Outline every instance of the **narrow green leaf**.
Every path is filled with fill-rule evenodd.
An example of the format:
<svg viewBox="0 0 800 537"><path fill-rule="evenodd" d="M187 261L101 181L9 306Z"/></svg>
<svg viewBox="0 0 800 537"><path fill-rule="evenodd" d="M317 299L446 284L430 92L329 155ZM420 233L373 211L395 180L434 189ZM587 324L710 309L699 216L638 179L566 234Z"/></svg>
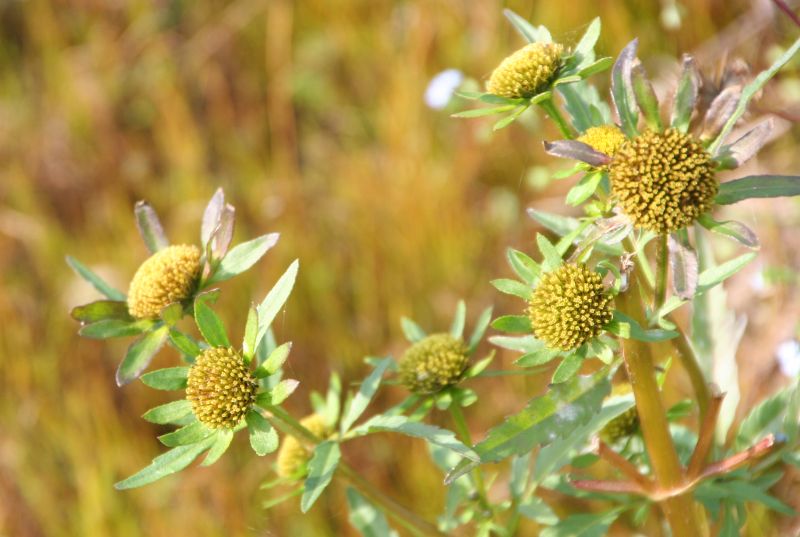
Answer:
<svg viewBox="0 0 800 537"><path fill-rule="evenodd" d="M460 300L457 305L456 311L450 329L451 336L458 339L462 339L465 324L466 310L466 306L464 301Z"/></svg>
<svg viewBox="0 0 800 537"><path fill-rule="evenodd" d="M420 341L426 337L426 333L412 320L406 317L401 317L401 327L406 338L409 342L414 343Z"/></svg>
<svg viewBox="0 0 800 537"><path fill-rule="evenodd" d="M349 511L349 522L365 537L396 537L396 533L391 529L386 518L382 512L371 504L359 493L354 488L348 487L346 494Z"/></svg>
<svg viewBox="0 0 800 537"><path fill-rule="evenodd" d="M529 317L524 315L506 315L495 319L491 324L492 328L500 331L512 333L531 333L532 331L531 323Z"/></svg>
<svg viewBox="0 0 800 537"><path fill-rule="evenodd" d="M499 291L505 294L508 294L526 300L530 300L533 290L529 286L515 280L502 278L493 280L490 283Z"/></svg>
<svg viewBox="0 0 800 537"><path fill-rule="evenodd" d="M182 304L178 302L174 302L164 307L159 314L159 318L164 321L168 325L173 326L182 319L184 313L184 309Z"/></svg>
<svg viewBox="0 0 800 537"><path fill-rule="evenodd" d="M138 377L149 364L152 358L163 345L167 337L169 329L165 326L144 335L133 343L129 348L125 356L119 366L116 373L116 381L119 387L126 384Z"/></svg>
<svg viewBox="0 0 800 537"><path fill-rule="evenodd" d="M214 441L200 466L209 466L213 464L225 453L230 445L234 435L234 431L231 429L218 429L214 437Z"/></svg>
<svg viewBox="0 0 800 537"><path fill-rule="evenodd" d="M184 418L192 413L192 408L190 402L184 398L179 400L170 402L156 407L147 411L142 417L149 422L159 424L171 424Z"/></svg>
<svg viewBox="0 0 800 537"><path fill-rule="evenodd" d="M126 298L125 294L112 287L96 274L72 256L66 256L66 262L79 276L89 283L102 294L113 301L120 301L125 302Z"/></svg>
<svg viewBox="0 0 800 537"><path fill-rule="evenodd" d="M540 350L544 347L544 343L538 340L533 335L528 335L526 336L493 336L489 338L490 342L495 345L509 350L527 353L535 352Z"/></svg>
<svg viewBox="0 0 800 537"><path fill-rule="evenodd" d="M520 34L524 38L530 43L538 42L545 43L549 43L553 41L549 31L543 26L534 27L526 20L509 9L504 9L503 12L506 17Z"/></svg>
<svg viewBox="0 0 800 537"><path fill-rule="evenodd" d="M514 362L518 367L535 367L543 365L551 361L555 358L564 353L556 349L549 349L543 343L540 348L536 350L527 352Z"/></svg>
<svg viewBox="0 0 800 537"><path fill-rule="evenodd" d="M542 266L545 271L553 271L561 265L561 257L558 251L547 239L544 235L538 233L536 238L539 249L543 256L544 260Z"/></svg>
<svg viewBox="0 0 800 537"><path fill-rule="evenodd" d="M176 329L172 328L170 330L169 337L170 343L177 349L185 355L191 358L198 356L200 354L201 350L197 343L191 337Z"/></svg>
<svg viewBox="0 0 800 537"><path fill-rule="evenodd" d="M277 384L270 392L270 404L278 406L287 399L296 389L299 385L299 381L294 379L284 379Z"/></svg>
<svg viewBox="0 0 800 537"><path fill-rule="evenodd" d="M580 79L584 79L601 72L605 71L613 65L614 59L610 57L603 57L583 67L578 71L577 75Z"/></svg>
<svg viewBox="0 0 800 537"><path fill-rule="evenodd" d="M568 205L576 207L591 197L596 191L605 174L598 172L585 174L574 187L568 192L565 200Z"/></svg>
<svg viewBox="0 0 800 537"><path fill-rule="evenodd" d="M196 323L200 332L208 343L213 347L230 347L230 343L221 320L217 314L207 305L207 300L204 295L198 295L194 302L194 315Z"/></svg>
<svg viewBox="0 0 800 537"><path fill-rule="evenodd" d="M766 70L762 72L751 82L743 89L741 97L735 111L726 123L715 140L708 148L709 152L713 155L717 154L719 148L724 142L736 123L746 110L750 100L800 49L800 37Z"/></svg>
<svg viewBox="0 0 800 537"><path fill-rule="evenodd" d="M265 377L275 374L283 365L287 359L292 347L292 342L286 342L273 350L262 364L257 368L255 373L257 377Z"/></svg>
<svg viewBox="0 0 800 537"><path fill-rule="evenodd" d="M263 456L276 450L279 442L277 433L266 418L256 411L251 409L247 413L245 417L249 434L249 438L252 449L259 456Z"/></svg>
<svg viewBox="0 0 800 537"><path fill-rule="evenodd" d="M525 283L532 286L538 278L541 272L540 265L523 252L516 250L512 248L508 248L506 252L507 258L512 269Z"/></svg>
<svg viewBox="0 0 800 537"><path fill-rule="evenodd" d="M336 441L326 440L315 447L313 455L308 464L308 475L305 480L304 491L301 500L301 510L304 514L309 510L331 481L340 460L341 456L339 445Z"/></svg>
<svg viewBox="0 0 800 537"><path fill-rule="evenodd" d="M132 322L124 320L114 319L107 319L82 326L78 333L82 336L90 338L103 339L136 335L140 334L149 330L155 325L154 321L148 320L136 321Z"/></svg>
<svg viewBox="0 0 800 537"><path fill-rule="evenodd" d="M583 363L584 358L577 353L573 353L566 356L556 369L551 380L551 384L559 384L567 381L573 378L579 371Z"/></svg>
<svg viewBox="0 0 800 537"><path fill-rule="evenodd" d="M342 389L340 377L337 373L332 372L330 377L328 391L326 395L325 403L323 411L321 412L327 424L332 425L336 423L339 417L341 406L341 397Z"/></svg>
<svg viewBox="0 0 800 537"><path fill-rule="evenodd" d="M256 340L258 332L258 316L257 311L254 305L249 308L242 345L243 353L243 357L246 363L250 363L256 351Z"/></svg>
<svg viewBox="0 0 800 537"><path fill-rule="evenodd" d="M468 351L470 355L475 351L484 335L491 319L493 308L490 306L483 311L476 322L476 324L470 337L468 344Z"/></svg>
<svg viewBox="0 0 800 537"><path fill-rule="evenodd" d="M165 446L170 447L193 444L202 440L210 436L215 431L205 426L201 421L195 421L172 432L157 437Z"/></svg>
<svg viewBox="0 0 800 537"><path fill-rule="evenodd" d="M541 530L540 537L604 537L607 533L612 523L617 519L625 508L617 508L606 512L586 514L573 514L561 520L556 524Z"/></svg>
<svg viewBox="0 0 800 537"><path fill-rule="evenodd" d="M632 68L632 82L634 91L638 105L644 116L649 128L661 132L663 128L659 110L659 104L655 93L642 65L638 64Z"/></svg>
<svg viewBox="0 0 800 537"><path fill-rule="evenodd" d="M299 265L299 261L295 260L278 280L273 288L269 292L262 303L259 305L257 310L258 314L259 328L256 340L256 345L260 342L271 325L275 317L284 306L293 288L296 278Z"/></svg>
<svg viewBox="0 0 800 537"><path fill-rule="evenodd" d="M687 132L698 94L699 77L696 70L694 59L690 55L684 54L682 60L682 72L675 95L671 120L671 126L684 133Z"/></svg>
<svg viewBox="0 0 800 537"><path fill-rule="evenodd" d="M698 284L697 293L702 293L712 288L739 271L756 257L757 253L751 252L701 272L698 278Z"/></svg>
<svg viewBox="0 0 800 537"><path fill-rule="evenodd" d="M662 341L674 338L679 334L675 331L671 330L655 329L646 330L641 327L637 321L619 311L614 311L614 320L605 329L620 336L647 342L653 342ZM613 328L621 325L627 325L628 336L622 335L627 331L624 329Z"/></svg>
<svg viewBox="0 0 800 537"><path fill-rule="evenodd" d="M495 107L481 108L467 110L451 114L451 117L456 118L475 118L507 112L514 109L519 105L514 104L510 105L503 105Z"/></svg>
<svg viewBox="0 0 800 537"><path fill-rule="evenodd" d="M635 58L638 45L638 39L634 39L621 52L612 69L611 82L612 86L611 93L623 130L628 137L635 137L638 133L637 128L638 116L634 91L632 86L631 73Z"/></svg>
<svg viewBox="0 0 800 537"><path fill-rule="evenodd" d="M510 114L494 123L493 127L493 131L497 131L502 129L506 127L515 121L523 113L528 109L530 105L528 102L515 108ZM532 98L536 100L536 97Z"/></svg>
<svg viewBox="0 0 800 537"><path fill-rule="evenodd" d="M578 55L582 58L592 59L594 55L594 47L599 37L601 30L601 21L599 17L595 17L589 25L572 53Z"/></svg>
<svg viewBox="0 0 800 537"><path fill-rule="evenodd" d="M726 205L753 198L770 198L800 195L800 176L766 176L748 176L720 184L719 192L715 200L717 204Z"/></svg>
<svg viewBox="0 0 800 537"><path fill-rule="evenodd" d="M785 389L762 401L749 412L748 416L740 423L734 443L734 450L739 451L748 448L762 437L771 432L778 432L789 400L790 389Z"/></svg>
<svg viewBox="0 0 800 537"><path fill-rule="evenodd" d="M140 201L135 204L134 211L138 230L145 244L150 252L154 253L169 246L169 242L166 237L162 226L153 208L146 201Z"/></svg>
<svg viewBox="0 0 800 537"><path fill-rule="evenodd" d="M340 428L342 434L345 434L366 409L379 387L384 374L393 360L390 358L383 358L362 383L358 391L347 407L343 415Z"/></svg>
<svg viewBox="0 0 800 537"><path fill-rule="evenodd" d="M356 436L362 436L377 432L395 432L423 439L430 443L444 447L468 459L475 461L480 460L474 451L459 441L452 432L435 426L413 421L409 417L397 415L397 416L376 415L350 431L349 435Z"/></svg>
<svg viewBox="0 0 800 537"><path fill-rule="evenodd" d="M218 267L211 277L207 280L206 285L212 285L229 279L244 272L254 265L264 254L276 244L279 238L279 233L271 233L243 243L236 246L227 253L222 259Z"/></svg>
<svg viewBox="0 0 800 537"><path fill-rule="evenodd" d="M174 448L154 459L151 464L128 478L115 484L115 489L122 490L136 488L153 482L184 469L190 464L213 443L214 439L210 437L198 443Z"/></svg>
<svg viewBox="0 0 800 537"><path fill-rule="evenodd" d="M83 323L93 323L112 319L130 322L136 321L129 313L127 303L123 301L100 300L91 303L76 307L71 310L70 314L74 319Z"/></svg>
<svg viewBox="0 0 800 537"><path fill-rule="evenodd" d="M165 368L147 373L141 376L140 380L149 387L161 390L180 390L185 388L190 367L185 366Z"/></svg>
<svg viewBox="0 0 800 537"><path fill-rule="evenodd" d="M751 229L744 224L736 221L716 221L710 214L706 213L698 218L698 222L705 228L713 232L730 238L742 245L748 248L755 249L759 249L760 245L759 239Z"/></svg>

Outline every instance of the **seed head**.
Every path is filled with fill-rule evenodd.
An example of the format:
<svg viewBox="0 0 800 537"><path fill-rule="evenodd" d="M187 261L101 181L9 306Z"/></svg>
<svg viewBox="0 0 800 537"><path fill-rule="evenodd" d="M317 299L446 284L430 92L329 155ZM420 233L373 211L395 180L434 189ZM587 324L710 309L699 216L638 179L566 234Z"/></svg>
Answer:
<svg viewBox="0 0 800 537"><path fill-rule="evenodd" d="M504 59L491 75L486 87L489 93L508 98L529 98L545 90L560 66L563 46L555 43L531 43L520 49Z"/></svg>
<svg viewBox="0 0 800 537"><path fill-rule="evenodd" d="M711 157L698 141L674 128L662 133L648 131L625 144L618 152L610 165L610 174L612 189L623 209L636 226L662 234L670 233L690 225L701 215L711 208L719 187Z"/></svg>
<svg viewBox="0 0 800 537"><path fill-rule="evenodd" d="M310 453L302 443L295 436L287 436L281 445L277 455L277 472L280 478L297 478L301 477L305 474L306 466L310 457ZM333 431L325 422L322 417L316 414L312 414L303 418L300 422L303 426L319 438L324 439L330 436Z"/></svg>
<svg viewBox="0 0 800 537"><path fill-rule="evenodd" d="M535 289L529 302L528 312L535 336L551 348L567 351L572 350L600 334L603 328L612 319L611 297L606 293L599 274L590 270L583 264L564 264L557 269L544 275Z"/></svg>
<svg viewBox="0 0 800 537"><path fill-rule="evenodd" d="M181 301L191 296L200 268L201 249L192 245L173 245L157 252L150 257L139 267L130 284L127 302L129 311L133 317L141 319L153 319L158 317L162 309L172 303Z"/></svg>
<svg viewBox="0 0 800 537"><path fill-rule="evenodd" d="M400 361L399 372L401 383L413 393L435 393L459 381L468 364L468 349L462 340L453 337L449 334L442 333L431 335L415 343L405 351Z"/></svg>
<svg viewBox="0 0 800 537"><path fill-rule="evenodd" d="M258 384L237 351L232 348L218 347L204 350L198 357L189 371L185 398L191 403L194 414L205 425L214 429L235 427L239 423L255 400Z"/></svg>
<svg viewBox="0 0 800 537"><path fill-rule="evenodd" d="M577 140L588 145L597 151L613 157L616 153L627 140L623 133L616 125L611 124L588 128Z"/></svg>
<svg viewBox="0 0 800 537"><path fill-rule="evenodd" d="M635 405L606 424L599 434L601 439L609 444L613 443L618 440L629 436L635 433L639 427L639 422L638 415ZM612 396L631 394L632 389L631 385L626 382L614 386L612 389Z"/></svg>

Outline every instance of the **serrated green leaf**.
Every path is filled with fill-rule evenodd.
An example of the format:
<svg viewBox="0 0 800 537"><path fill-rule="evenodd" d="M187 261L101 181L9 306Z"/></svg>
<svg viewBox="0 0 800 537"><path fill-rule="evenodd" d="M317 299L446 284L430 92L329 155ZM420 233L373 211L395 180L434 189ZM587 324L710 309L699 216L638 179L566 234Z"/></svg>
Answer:
<svg viewBox="0 0 800 537"><path fill-rule="evenodd" d="M144 335L138 339L129 347L125 356L119 365L116 374L116 381L119 387L126 384L138 377L149 364L153 357L163 345L166 340L169 329L165 325L155 330Z"/></svg>
<svg viewBox="0 0 800 537"><path fill-rule="evenodd" d="M191 403L185 399L174 401L156 407L147 411L142 417L147 421L158 424L171 424L184 418L192 413Z"/></svg>
<svg viewBox="0 0 800 537"><path fill-rule="evenodd" d="M749 176L726 182L721 184L715 202L721 205L733 204L746 199L757 198L770 198L800 195L800 177L794 176L763 175L765 176Z"/></svg>
<svg viewBox="0 0 800 537"><path fill-rule="evenodd" d="M198 443L174 448L154 459L151 464L128 478L115 484L114 489L123 490L135 488L145 485L182 470L190 464L204 451L210 447L214 440L211 436Z"/></svg>
<svg viewBox="0 0 800 537"><path fill-rule="evenodd" d="M206 456L200 466L209 466L214 464L227 450L230 445L234 435L234 430L224 428L216 431L213 444L211 446Z"/></svg>
<svg viewBox="0 0 800 537"><path fill-rule="evenodd" d="M304 513L309 510L331 481L335 472L341 457L339 445L336 441L326 440L315 447L314 452L308 464L308 475L305 480L304 491L301 500L301 511Z"/></svg>
<svg viewBox="0 0 800 537"><path fill-rule="evenodd" d="M207 300L203 295L199 295L194 302L194 316L198 329L208 343L213 347L230 347L230 343L221 319L207 304Z"/></svg>
<svg viewBox="0 0 800 537"><path fill-rule="evenodd" d="M269 250L278 242L279 237L279 233L271 233L251 240L238 245L234 247L223 257L218 266L209 279L205 283L205 285L213 285L229 279L244 272L250 268Z"/></svg>
<svg viewBox="0 0 800 537"><path fill-rule="evenodd" d="M506 315L495 319L491 324L492 328L500 331L512 333L532 333L532 327L529 317L524 315Z"/></svg>
<svg viewBox="0 0 800 537"><path fill-rule="evenodd" d="M149 387L161 390L178 390L185 389L190 367L183 366L178 367L164 368L144 374L140 378L141 382Z"/></svg>
<svg viewBox="0 0 800 537"><path fill-rule="evenodd" d="M468 459L475 461L479 460L475 452L458 440L453 432L434 426L414 421L409 417L398 415L393 416L377 415L350 431L349 436L362 436L377 432L395 432L423 439L430 443L444 447Z"/></svg>
<svg viewBox="0 0 800 537"><path fill-rule="evenodd" d="M70 314L74 319L83 323L93 323L108 320L117 320L131 322L136 320L129 314L127 303L123 301L107 300L102 300L75 307L71 310Z"/></svg>
<svg viewBox="0 0 800 537"><path fill-rule="evenodd" d="M200 421L195 421L172 432L157 437L165 446L170 447L193 444L205 439L214 433L214 430L207 427Z"/></svg>
<svg viewBox="0 0 800 537"><path fill-rule="evenodd" d="M260 342L271 325L275 317L284 306L294 286L299 266L299 261L295 259L269 292L262 303L257 307L258 317L258 324L259 328L256 340L256 346Z"/></svg>
<svg viewBox="0 0 800 537"><path fill-rule="evenodd" d="M256 411L251 409L247 413L245 417L248 430L250 443L253 450L258 456L263 456L275 451L278 447L279 440L277 433L268 420Z"/></svg>
<svg viewBox="0 0 800 537"><path fill-rule="evenodd" d="M401 317L401 327L406 338L409 342L414 343L420 341L426 337L424 330L412 320L406 317Z"/></svg>
<svg viewBox="0 0 800 537"><path fill-rule="evenodd" d="M145 244L150 252L154 253L169 246L169 242L166 237L161 224L153 208L146 201L140 201L135 204L134 211L136 219L136 224L140 234Z"/></svg>
<svg viewBox="0 0 800 537"><path fill-rule="evenodd" d="M125 302L126 298L125 294L109 285L99 276L72 256L66 256L66 261L76 274L92 285L95 289L112 301L120 301ZM126 312L127 314L127 305Z"/></svg>
<svg viewBox="0 0 800 537"><path fill-rule="evenodd" d="M377 364L373 370L362 383L358 391L347 406L343 415L340 428L342 434L345 434L355 422L364 412L377 391L384 375L392 360L391 358L385 358Z"/></svg>
<svg viewBox="0 0 800 537"><path fill-rule="evenodd" d="M349 511L349 522L365 537L396 537L397 534L391 529L386 518L380 510L375 507L353 488L348 487L346 494Z"/></svg>

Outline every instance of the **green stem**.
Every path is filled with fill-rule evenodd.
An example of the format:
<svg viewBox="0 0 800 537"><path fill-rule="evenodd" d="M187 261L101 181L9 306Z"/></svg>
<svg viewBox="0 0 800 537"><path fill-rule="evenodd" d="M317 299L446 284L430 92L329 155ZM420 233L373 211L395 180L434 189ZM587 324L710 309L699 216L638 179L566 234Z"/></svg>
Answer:
<svg viewBox="0 0 800 537"><path fill-rule="evenodd" d="M573 139L574 135L568 123L558 109L551 96L551 98L544 100L537 104L544 110L557 125L562 135L567 139Z"/></svg>
<svg viewBox="0 0 800 537"><path fill-rule="evenodd" d="M664 303L666 299L669 262L668 261L668 236L665 233L657 238L656 265L656 284L654 301L653 306L653 311L658 311Z"/></svg>
<svg viewBox="0 0 800 537"><path fill-rule="evenodd" d="M470 432L465 418L460 406L457 402L452 402L449 408L457 431L462 442L471 448L473 445ZM471 471L477 492L480 505L484 511L491 513L491 506L488 500L485 483L483 477L481 467L479 465Z"/></svg>
<svg viewBox="0 0 800 537"><path fill-rule="evenodd" d="M426 521L388 497L366 480L354 469L342 460L338 466L338 475L357 490L366 498L414 535L420 537L432 536L445 537L434 525ZM268 405L263 407L272 414L275 419L281 422L291 435L315 445L319 443L320 439L284 410L276 406Z"/></svg>
<svg viewBox="0 0 800 537"><path fill-rule="evenodd" d="M694 501L692 492L676 492L683 490L686 479L671 436L665 410L657 383L651 349L647 343L633 339L622 339L622 344L624 360L634 395L641 428L655 478L657 491L664 497L659 503L675 537L694 537L708 535L703 514ZM617 308L644 326L646 321L642 298L639 290L637 272L632 272L628 290L617 297Z"/></svg>

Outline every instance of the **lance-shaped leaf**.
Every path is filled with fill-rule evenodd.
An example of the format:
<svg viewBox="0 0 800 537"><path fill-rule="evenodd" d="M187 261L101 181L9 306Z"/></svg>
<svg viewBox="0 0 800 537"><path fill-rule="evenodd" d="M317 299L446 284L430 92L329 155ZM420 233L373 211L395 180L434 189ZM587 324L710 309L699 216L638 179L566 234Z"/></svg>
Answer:
<svg viewBox="0 0 800 537"><path fill-rule="evenodd" d="M749 176L727 182L721 184L715 202L722 205L732 204L749 198L768 198L800 195L800 176L787 176L766 175L762 176Z"/></svg>
<svg viewBox="0 0 800 537"><path fill-rule="evenodd" d="M695 251L684 237L681 237L677 234L671 234L668 239L669 261L670 269L672 276L672 283L675 294L683 299L689 299L694 295L697 288L698 280L698 264L697 255Z"/></svg>
<svg viewBox="0 0 800 537"><path fill-rule="evenodd" d="M548 43L552 42L552 38L550 32L542 25L535 27L526 20L509 9L504 9L503 13L512 24L517 31L530 43L539 42L544 43Z"/></svg>
<svg viewBox="0 0 800 537"><path fill-rule="evenodd" d="M299 261L295 259L269 292L262 303L257 307L258 319L258 334L256 340L256 347L272 323L275 317L284 305L292 290L295 282L299 265Z"/></svg>
<svg viewBox="0 0 800 537"><path fill-rule="evenodd" d="M475 351L484 335L491 319L493 308L490 306L481 313L476 322L468 342L468 354L471 354Z"/></svg>
<svg viewBox="0 0 800 537"><path fill-rule="evenodd" d="M415 343L425 338L427 334L425 332L419 325L409 318L405 317L401 317L401 327L405 337L410 343Z"/></svg>
<svg viewBox="0 0 800 537"><path fill-rule="evenodd" d="M464 301L460 300L457 305L456 311L449 331L451 336L458 339L462 339L465 324L466 310L466 306Z"/></svg>
<svg viewBox="0 0 800 537"><path fill-rule="evenodd" d="M596 167L600 167L608 164L611 160L609 156L594 150L590 145L574 140L557 140L552 142L544 141L544 148L547 153L553 156L577 160L581 161Z"/></svg>
<svg viewBox="0 0 800 537"><path fill-rule="evenodd" d="M229 347L230 343L223 324L220 318L208 305L209 297L205 294L201 294L196 297L194 304L194 317L199 330L207 342L213 347Z"/></svg>
<svg viewBox="0 0 800 537"><path fill-rule="evenodd" d="M255 410L252 409L247 412L245 418L247 425L251 447L258 456L263 456L276 450L278 447L279 442L277 433L268 420Z"/></svg>
<svg viewBox="0 0 800 537"><path fill-rule="evenodd" d="M632 82L632 69L635 61L638 44L638 39L634 39L622 50L613 67L611 80L612 86L611 90L612 98L624 132L627 136L632 137L637 135L638 114L635 95Z"/></svg>
<svg viewBox="0 0 800 537"><path fill-rule="evenodd" d="M142 238L149 251L154 253L170 245L167 239L162 226L153 208L145 201L140 201L135 204L134 210L137 227Z"/></svg>
<svg viewBox="0 0 800 537"><path fill-rule="evenodd" d="M212 196L204 211L201 226L201 244L205 246L209 241L214 230L219 226L223 210L225 206L225 198L223 189L219 187Z"/></svg>
<svg viewBox="0 0 800 537"><path fill-rule="evenodd" d="M200 466L209 466L213 464L223 455L230 445L234 435L234 431L230 429L219 429L214 436L214 442L211 446L206 456Z"/></svg>
<svg viewBox="0 0 800 537"><path fill-rule="evenodd" d="M377 364L373 370L362 383L356 395L349 401L342 418L340 426L342 434L346 433L359 417L363 414L379 387L384 374L392 362L392 358L384 358Z"/></svg>
<svg viewBox="0 0 800 537"><path fill-rule="evenodd" d="M574 187L568 192L565 200L568 205L573 206L578 206L593 195L606 175L598 170L584 175Z"/></svg>
<svg viewBox="0 0 800 537"><path fill-rule="evenodd" d="M155 325L155 321L149 320L130 321L115 319L107 319L85 325L79 330L79 334L84 337L100 339L137 335L147 331Z"/></svg>
<svg viewBox="0 0 800 537"><path fill-rule="evenodd" d="M148 484L184 469L215 442L213 436L194 444L179 446L153 459L152 463L132 476L115 484L115 489L120 490L135 488Z"/></svg>
<svg viewBox="0 0 800 537"><path fill-rule="evenodd" d="M720 164L723 169L732 169L740 166L754 156L763 146L767 141L773 129L773 120L769 118L758 124L731 144L722 148L719 155L716 159Z"/></svg>
<svg viewBox="0 0 800 537"><path fill-rule="evenodd" d="M112 320L117 320L129 322L133 322L134 318L129 313L127 303L123 301L109 300L101 300L73 308L70 313L74 319L83 323L95 323L99 321Z"/></svg>
<svg viewBox="0 0 800 537"><path fill-rule="evenodd" d="M167 368L159 369L145 374L141 376L141 381L146 385L152 388L162 390L177 390L184 389L187 384L188 374L191 367L185 366L179 366Z"/></svg>
<svg viewBox="0 0 800 537"><path fill-rule="evenodd" d="M509 417L502 423L489 431L486 438L475 446L475 451L479 454L481 463L496 462L515 455L525 455L538 445L546 445L569 433L575 428L587 422L600 410L603 400L611 390L608 380L608 369L604 369L592 376L578 376L564 383L553 387L545 394L531 400L522 411ZM463 461L447 475L446 484L450 483L476 466L477 462Z"/></svg>
<svg viewBox="0 0 800 537"><path fill-rule="evenodd" d="M146 334L134 342L129 348L116 373L116 381L119 387L138 377L141 373L149 364L155 354L165 342L169 332L169 327L163 326L155 330Z"/></svg>
<svg viewBox="0 0 800 537"><path fill-rule="evenodd" d="M601 22L599 17L595 17L589 25L572 53L579 59L578 68L594 62L595 56L594 51L594 47L599 37L601 30Z"/></svg>
<svg viewBox="0 0 800 537"><path fill-rule="evenodd" d="M684 133L688 131L698 94L699 77L697 73L694 58L689 55L684 55L682 59L682 71L675 94L671 119L671 126Z"/></svg>
<svg viewBox="0 0 800 537"><path fill-rule="evenodd" d="M702 129L700 135L701 140L709 140L715 137L720 131L733 114L741 96L742 91L742 87L738 85L733 85L725 88L713 99L704 117Z"/></svg>
<svg viewBox="0 0 800 537"><path fill-rule="evenodd" d="M251 267L270 249L277 243L279 237L279 233L271 233L243 243L236 246L223 257L218 267L207 281L205 285L212 285L229 279L247 270Z"/></svg>
<svg viewBox="0 0 800 537"><path fill-rule="evenodd" d="M301 511L304 513L309 510L331 481L341 458L340 446L337 442L330 440L326 440L315 447L313 455L308 464L308 475L305 481L303 494L301 500Z"/></svg>
<svg viewBox="0 0 800 537"><path fill-rule="evenodd" d="M781 68L800 50L800 38L798 38L789 49L788 49L766 70L762 72L749 84L743 89L741 97L735 110L717 137L708 149L712 155L716 154L723 143L738 120L744 113L750 100L777 72Z"/></svg>
<svg viewBox="0 0 800 537"><path fill-rule="evenodd" d="M494 131L500 130L506 127L512 123L523 113L530 107L530 103L526 103L515 108L510 114L503 118L497 121L493 126ZM539 102L541 95L545 94L539 94L531 100L531 103Z"/></svg>
<svg viewBox="0 0 800 537"><path fill-rule="evenodd" d="M189 424L169 433L157 437L165 446L170 447L193 444L202 440L212 435L215 431L205 426L201 421L195 421Z"/></svg>
<svg viewBox="0 0 800 537"><path fill-rule="evenodd" d="M113 301L125 301L125 294L112 287L96 274L76 259L71 256L66 256L66 262L79 276L89 283L102 294Z"/></svg>
<svg viewBox="0 0 800 537"><path fill-rule="evenodd" d="M760 245L759 239L751 229L744 224L736 221L724 221L720 222L715 220L709 214L705 214L698 218L698 221L702 226L710 231L726 236L751 249L758 249Z"/></svg>
<svg viewBox="0 0 800 537"><path fill-rule="evenodd" d="M663 127L659 111L659 103L645 70L641 63L636 63L632 69L632 83L637 102L642 112L649 127L654 130L661 131Z"/></svg>
<svg viewBox="0 0 800 537"><path fill-rule="evenodd" d="M179 400L170 402L151 409L142 415L143 419L152 423L161 424L169 424L180 420L192 414L192 410L191 403L184 398Z"/></svg>
<svg viewBox="0 0 800 537"><path fill-rule="evenodd" d="M395 432L423 439L432 444L441 446L473 461L478 461L479 459L475 452L458 440L453 432L435 426L417 422L406 416L398 415L393 416L383 415L377 415L351 430L348 436L361 436L378 432Z"/></svg>
<svg viewBox="0 0 800 537"><path fill-rule="evenodd" d="M515 109L519 105L515 104L505 104L497 107L483 108L471 109L451 114L451 117L456 118L475 118L507 112Z"/></svg>

